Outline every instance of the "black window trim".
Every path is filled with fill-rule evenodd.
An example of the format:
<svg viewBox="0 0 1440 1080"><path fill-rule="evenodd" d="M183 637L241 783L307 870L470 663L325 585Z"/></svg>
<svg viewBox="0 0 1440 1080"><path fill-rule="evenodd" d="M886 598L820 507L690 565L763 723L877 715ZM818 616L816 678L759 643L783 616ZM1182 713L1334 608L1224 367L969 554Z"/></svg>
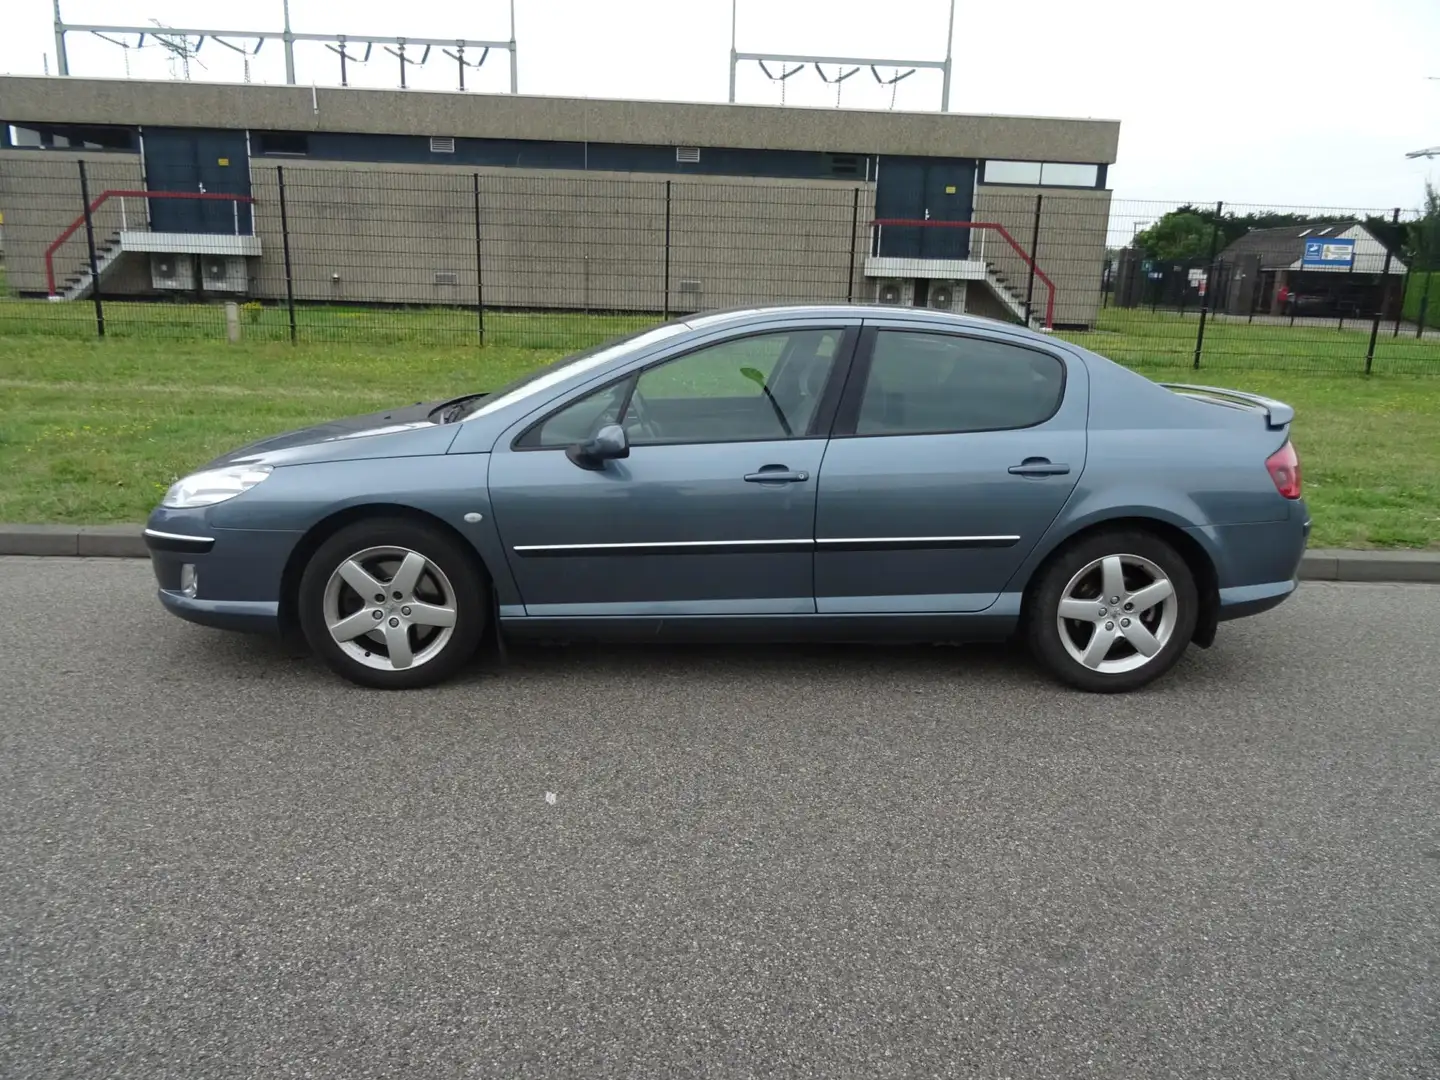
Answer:
<svg viewBox="0 0 1440 1080"><path fill-rule="evenodd" d="M526 426L509 442L511 452L562 452L569 446L519 446L529 434L569 407L628 380L631 384L621 403L619 415L624 417L639 379L648 371L716 346L756 337L813 330L839 331L841 335L833 365L814 415L804 434L783 438L779 441L805 441L830 438L861 337L862 325L822 322L811 325L784 324L750 328L739 334L703 342L683 351L662 357L592 388L588 387ZM638 447L650 447L742 444L778 441L772 438L714 439L634 444Z"/></svg>
<svg viewBox="0 0 1440 1080"><path fill-rule="evenodd" d="M1055 352L1020 341L954 330L897 323L865 323L851 366L851 370L830 437L837 439L903 438L1026 430L1044 425L1054 418L1063 406L1068 392L1068 365L1064 357ZM979 428L950 428L918 431L861 433L856 430L864 394L868 384L876 339L881 332L911 333L991 343L1028 351L1055 360L1061 366L1061 386L1054 406L1046 416L1028 425Z"/></svg>

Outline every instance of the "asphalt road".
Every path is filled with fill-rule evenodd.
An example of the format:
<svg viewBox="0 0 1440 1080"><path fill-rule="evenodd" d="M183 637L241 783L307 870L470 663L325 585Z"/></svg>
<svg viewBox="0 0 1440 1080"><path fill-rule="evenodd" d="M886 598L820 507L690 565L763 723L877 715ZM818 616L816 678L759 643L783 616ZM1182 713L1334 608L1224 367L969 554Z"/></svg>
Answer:
<svg viewBox="0 0 1440 1080"><path fill-rule="evenodd" d="M389 695L352 689L276 646L187 626L158 610L144 562L0 559L7 628L0 652L0 1078L559 1077L807 1076L1436 1078L1440 1062L1440 588L1312 584L1276 613L1229 627L1152 692L1111 700L1057 690L1009 651L941 648L536 649L439 691Z"/></svg>

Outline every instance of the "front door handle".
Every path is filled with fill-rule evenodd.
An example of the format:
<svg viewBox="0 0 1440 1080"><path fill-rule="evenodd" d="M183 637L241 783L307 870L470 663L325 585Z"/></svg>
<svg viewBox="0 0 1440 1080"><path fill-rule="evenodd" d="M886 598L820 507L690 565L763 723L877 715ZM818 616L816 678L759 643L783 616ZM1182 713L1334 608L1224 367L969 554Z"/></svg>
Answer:
<svg viewBox="0 0 1440 1080"><path fill-rule="evenodd" d="M1020 464L1009 467L1008 472L1014 475L1033 477L1064 475L1070 473L1070 466L1065 463L1052 463L1049 459L1038 457L1027 458Z"/></svg>
<svg viewBox="0 0 1440 1080"><path fill-rule="evenodd" d="M768 465L763 467L758 471L744 475L744 481L752 483L795 483L808 481L809 476L808 472L791 470L787 467L782 465Z"/></svg>

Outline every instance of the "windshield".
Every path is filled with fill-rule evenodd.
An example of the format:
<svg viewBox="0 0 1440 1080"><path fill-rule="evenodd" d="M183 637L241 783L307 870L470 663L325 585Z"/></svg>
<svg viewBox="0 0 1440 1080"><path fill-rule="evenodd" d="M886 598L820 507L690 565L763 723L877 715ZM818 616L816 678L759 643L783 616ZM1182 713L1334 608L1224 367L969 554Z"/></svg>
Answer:
<svg viewBox="0 0 1440 1080"><path fill-rule="evenodd" d="M581 352L564 357L515 380L476 402L476 406L466 411L459 419L467 419L492 413L577 375L630 352L636 351L689 329L684 322L673 322L634 333Z"/></svg>

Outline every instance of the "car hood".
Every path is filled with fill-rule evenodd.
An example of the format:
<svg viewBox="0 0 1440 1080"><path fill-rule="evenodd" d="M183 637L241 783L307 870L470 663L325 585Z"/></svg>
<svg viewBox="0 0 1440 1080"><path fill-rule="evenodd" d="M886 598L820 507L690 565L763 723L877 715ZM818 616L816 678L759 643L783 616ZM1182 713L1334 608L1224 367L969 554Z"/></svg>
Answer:
<svg viewBox="0 0 1440 1080"><path fill-rule="evenodd" d="M211 468L237 464L266 464L277 466L310 462L421 455L444 453L458 430L458 425L439 423L438 410L459 400L453 398L425 402L327 422L256 441L220 456L204 467Z"/></svg>

